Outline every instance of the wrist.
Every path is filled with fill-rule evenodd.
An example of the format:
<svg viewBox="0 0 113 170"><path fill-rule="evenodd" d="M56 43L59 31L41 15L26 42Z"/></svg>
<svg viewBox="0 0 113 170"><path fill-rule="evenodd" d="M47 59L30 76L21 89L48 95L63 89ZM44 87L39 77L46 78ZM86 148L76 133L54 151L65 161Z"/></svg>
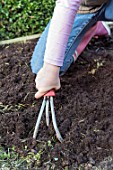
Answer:
<svg viewBox="0 0 113 170"><path fill-rule="evenodd" d="M47 71L52 71L52 73L58 73L59 75L60 67L61 66L57 66L46 62L44 62L43 68Z"/></svg>

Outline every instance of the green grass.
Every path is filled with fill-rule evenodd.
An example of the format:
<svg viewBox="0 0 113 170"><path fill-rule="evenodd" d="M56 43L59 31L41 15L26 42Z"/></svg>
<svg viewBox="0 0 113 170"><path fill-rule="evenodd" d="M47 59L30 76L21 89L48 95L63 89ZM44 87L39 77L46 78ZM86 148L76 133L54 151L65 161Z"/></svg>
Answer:
<svg viewBox="0 0 113 170"><path fill-rule="evenodd" d="M9 147L7 151L5 151L3 147L0 147L0 170L28 170L35 166L38 170L38 165L39 167L42 152L41 149L38 153L28 152L26 156L23 155L23 156L16 152L15 148L14 147L10 148ZM27 150L27 147L24 148Z"/></svg>

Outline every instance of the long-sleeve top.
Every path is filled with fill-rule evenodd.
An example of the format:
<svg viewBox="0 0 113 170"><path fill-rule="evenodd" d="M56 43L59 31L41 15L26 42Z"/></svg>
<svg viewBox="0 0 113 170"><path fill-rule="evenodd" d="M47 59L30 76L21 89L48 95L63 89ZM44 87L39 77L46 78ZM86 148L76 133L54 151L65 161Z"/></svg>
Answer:
<svg viewBox="0 0 113 170"><path fill-rule="evenodd" d="M68 40L72 27L75 17L79 7L82 0L57 0L50 26L47 40L45 53L44 60L45 61L48 63L58 66L62 66L63 64L66 47Z"/></svg>

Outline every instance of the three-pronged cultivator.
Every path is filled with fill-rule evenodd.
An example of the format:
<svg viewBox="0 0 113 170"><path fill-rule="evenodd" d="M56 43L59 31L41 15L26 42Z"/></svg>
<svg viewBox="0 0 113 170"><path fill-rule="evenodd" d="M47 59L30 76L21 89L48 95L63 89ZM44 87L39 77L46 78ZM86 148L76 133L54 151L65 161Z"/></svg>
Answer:
<svg viewBox="0 0 113 170"><path fill-rule="evenodd" d="M56 120L55 112L54 108L54 104L53 97L55 96L55 92L56 91L52 90L50 91L44 95L44 97L41 108L40 109L40 110L37 120L35 127L34 134L33 133L33 138L36 139L39 128L39 126L41 119L42 115L44 112L45 110L46 116L46 123L48 127L50 122L50 117L49 106L50 108L52 119L54 130L55 130L57 139L61 142L63 141L63 139L59 131Z"/></svg>

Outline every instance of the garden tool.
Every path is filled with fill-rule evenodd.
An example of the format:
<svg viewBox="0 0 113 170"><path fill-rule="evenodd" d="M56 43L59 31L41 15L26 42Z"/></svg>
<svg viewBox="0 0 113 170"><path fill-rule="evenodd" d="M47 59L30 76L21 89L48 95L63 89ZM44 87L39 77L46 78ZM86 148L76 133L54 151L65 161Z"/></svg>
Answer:
<svg viewBox="0 0 113 170"><path fill-rule="evenodd" d="M56 91L52 90L50 91L44 95L44 97L40 110L37 120L35 127L34 134L33 133L33 138L36 139L39 128L39 126L41 119L42 115L45 109L46 117L46 123L48 127L50 122L49 119L50 115L49 114L49 106L50 106L52 118L53 126L56 133L57 140L58 139L61 143L63 140L63 139L60 133L57 125L55 113L54 106L53 97L55 96L55 92Z"/></svg>

